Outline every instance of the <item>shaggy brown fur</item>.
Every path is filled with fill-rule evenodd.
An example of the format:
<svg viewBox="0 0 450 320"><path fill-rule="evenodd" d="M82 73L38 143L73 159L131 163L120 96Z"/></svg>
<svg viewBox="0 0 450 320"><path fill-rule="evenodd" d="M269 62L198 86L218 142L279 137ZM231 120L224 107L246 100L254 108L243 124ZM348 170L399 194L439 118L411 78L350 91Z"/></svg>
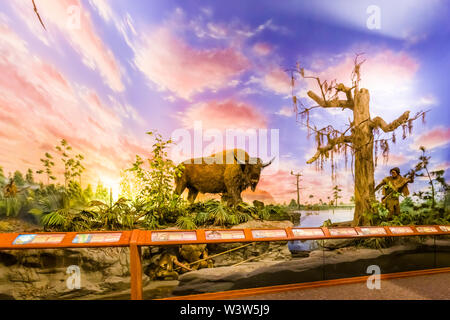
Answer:
<svg viewBox="0 0 450 320"><path fill-rule="evenodd" d="M207 157L192 159L188 160L183 163L184 169L181 177L176 178L176 186L175 193L181 195L187 187L189 191L188 200L193 203L199 192L204 193L209 193L222 194L224 199L232 206L242 201L241 192L250 186L254 191L259 180L261 171L263 167L268 165L264 165L260 159L251 159L249 155L243 150L237 149L225 150ZM235 160L238 159L239 163Z"/></svg>

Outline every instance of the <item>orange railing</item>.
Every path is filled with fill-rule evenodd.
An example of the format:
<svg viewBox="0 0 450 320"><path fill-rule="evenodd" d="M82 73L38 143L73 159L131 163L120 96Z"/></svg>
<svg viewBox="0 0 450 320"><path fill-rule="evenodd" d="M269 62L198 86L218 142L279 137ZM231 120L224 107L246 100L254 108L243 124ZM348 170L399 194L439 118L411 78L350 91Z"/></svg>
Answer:
<svg viewBox="0 0 450 320"><path fill-rule="evenodd" d="M432 225L430 226L395 226L373 227L344 227L328 228L324 227L310 228L289 228L279 229L275 228L267 229L210 229L188 230L157 230L147 231L143 230L121 231L91 232L75 232L23 233L0 233L0 250L51 249L74 248L128 247L130 251L131 300L141 300L143 295L142 288L142 271L141 246L154 246L235 242L288 241L297 240L325 240L329 239L389 237L450 235L450 226L440 225Z"/></svg>

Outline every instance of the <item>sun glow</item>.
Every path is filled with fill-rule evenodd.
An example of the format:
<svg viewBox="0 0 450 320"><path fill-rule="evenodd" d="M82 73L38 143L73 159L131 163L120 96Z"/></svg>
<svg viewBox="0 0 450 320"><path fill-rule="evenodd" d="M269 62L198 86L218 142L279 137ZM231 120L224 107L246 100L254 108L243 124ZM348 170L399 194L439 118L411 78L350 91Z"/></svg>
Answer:
<svg viewBox="0 0 450 320"><path fill-rule="evenodd" d="M107 188L111 195L113 203L119 199L120 193L120 183L119 179L115 179L107 177L105 177L101 179L101 180L105 188Z"/></svg>

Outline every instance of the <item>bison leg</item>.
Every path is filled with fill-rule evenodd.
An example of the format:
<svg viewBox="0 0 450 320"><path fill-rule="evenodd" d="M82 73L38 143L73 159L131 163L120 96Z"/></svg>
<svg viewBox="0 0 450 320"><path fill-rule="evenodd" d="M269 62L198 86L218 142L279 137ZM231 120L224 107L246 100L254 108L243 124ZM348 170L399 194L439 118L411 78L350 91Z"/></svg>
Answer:
<svg viewBox="0 0 450 320"><path fill-rule="evenodd" d="M223 193L221 196L221 200L222 202L226 202L228 205L231 199L232 199L228 193Z"/></svg>
<svg viewBox="0 0 450 320"><path fill-rule="evenodd" d="M223 193L221 197L221 201L225 203L230 207L235 205L236 204L240 202L238 201L237 203L234 199L233 196L227 193Z"/></svg>
<svg viewBox="0 0 450 320"><path fill-rule="evenodd" d="M239 191L238 190L234 190L232 191L227 193L225 198L227 202L228 206L235 206L241 202L242 202L242 199Z"/></svg>
<svg viewBox="0 0 450 320"><path fill-rule="evenodd" d="M199 192L197 189L193 188L189 188L188 196L188 200L190 203L194 203L195 199L197 196Z"/></svg>

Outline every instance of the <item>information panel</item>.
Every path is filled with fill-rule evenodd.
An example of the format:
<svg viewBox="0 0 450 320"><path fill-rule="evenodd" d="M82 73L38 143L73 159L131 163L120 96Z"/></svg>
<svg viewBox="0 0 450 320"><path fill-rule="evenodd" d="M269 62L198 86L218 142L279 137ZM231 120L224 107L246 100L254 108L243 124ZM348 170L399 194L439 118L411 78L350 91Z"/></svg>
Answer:
<svg viewBox="0 0 450 320"><path fill-rule="evenodd" d="M189 232L191 231L175 231L169 232L160 231L156 232L152 232L151 237L152 241L155 242L176 241L193 241L197 240L197 236L195 231Z"/></svg>
<svg viewBox="0 0 450 320"><path fill-rule="evenodd" d="M295 237L315 237L319 236L321 237L325 236L325 235L322 229L318 228L306 229L301 229L293 228L292 231Z"/></svg>
<svg viewBox="0 0 450 320"><path fill-rule="evenodd" d="M335 236L354 236L358 235L355 229L353 228L329 228L330 235Z"/></svg>
<svg viewBox="0 0 450 320"><path fill-rule="evenodd" d="M362 235L385 235L387 234L386 230L382 227L360 227L358 231L359 234Z"/></svg>
<svg viewBox="0 0 450 320"><path fill-rule="evenodd" d="M439 232L436 228L431 226L426 226L428 227L416 227L416 230L421 233L434 233Z"/></svg>
<svg viewBox="0 0 450 320"><path fill-rule="evenodd" d="M395 226L397 227L389 227L389 230L394 234L403 234L414 233L412 229L409 227L399 227Z"/></svg>
<svg viewBox="0 0 450 320"><path fill-rule="evenodd" d="M287 236L286 232L284 229L280 229L264 230L260 229L262 230L252 230L252 234L253 238L257 239L266 238L286 238Z"/></svg>
<svg viewBox="0 0 450 320"><path fill-rule="evenodd" d="M245 235L243 230L206 230L205 233L206 240L226 240L241 239L245 239Z"/></svg>
<svg viewBox="0 0 450 320"><path fill-rule="evenodd" d="M439 226L440 229L445 232L450 232L450 226Z"/></svg>
<svg viewBox="0 0 450 320"><path fill-rule="evenodd" d="M23 234L25 235L21 235L17 236L13 243L13 245L38 244L56 244L61 243L63 239L65 236L65 234Z"/></svg>
<svg viewBox="0 0 450 320"><path fill-rule="evenodd" d="M108 243L117 242L120 240L122 233L97 233L93 234L77 234L73 240L72 243L76 244L97 243Z"/></svg>

